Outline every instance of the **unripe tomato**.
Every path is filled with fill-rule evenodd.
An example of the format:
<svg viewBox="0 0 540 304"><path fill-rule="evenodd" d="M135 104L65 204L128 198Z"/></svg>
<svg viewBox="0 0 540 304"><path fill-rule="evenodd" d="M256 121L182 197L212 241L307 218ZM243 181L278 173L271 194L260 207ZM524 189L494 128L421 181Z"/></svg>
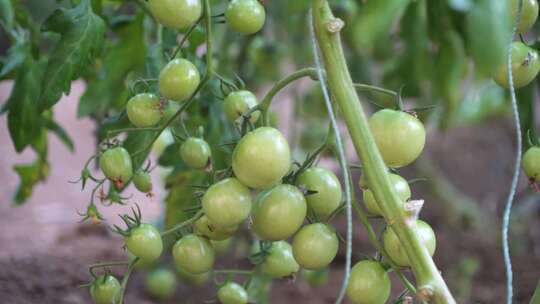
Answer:
<svg viewBox="0 0 540 304"><path fill-rule="evenodd" d="M214 248L216 255L222 255L228 252L234 242L235 238L233 237L226 238L228 239L217 241L219 240L211 240L211 242Z"/></svg>
<svg viewBox="0 0 540 304"><path fill-rule="evenodd" d="M136 263L135 266L136 269L149 269L153 268L156 264L157 260L149 261L144 260L140 258L139 258ZM126 250L129 261L131 262L136 258L138 258L135 255L128 250Z"/></svg>
<svg viewBox="0 0 540 304"><path fill-rule="evenodd" d="M164 268L160 268L151 272L146 275L145 284L145 288L148 294L156 298L161 299L167 299L172 297L176 291L177 281L175 273L170 270Z"/></svg>
<svg viewBox="0 0 540 304"><path fill-rule="evenodd" d="M130 156L127 150L122 147L117 147L110 149L106 150L101 156L99 162L100 168L105 176L109 179L114 182L117 187L120 188L124 186L126 182L130 180L133 174L132 161Z"/></svg>
<svg viewBox="0 0 540 304"><path fill-rule="evenodd" d="M337 254L339 243L337 236L334 230L327 225L320 223L315 223L304 226L295 236L292 243L294 258L301 266L307 269L314 270L324 268L330 264Z"/></svg>
<svg viewBox="0 0 540 304"><path fill-rule="evenodd" d="M533 49L521 42L517 41L512 43L511 49L512 55L512 67L513 83L515 88L520 88L529 84L538 74L540 70L540 60L537 51ZM494 78L494 80L503 87L509 88L507 63L506 62L499 68Z"/></svg>
<svg viewBox="0 0 540 304"><path fill-rule="evenodd" d="M260 127L245 135L239 142L233 151L232 162L232 167L235 175L243 184L256 189L266 189L280 182L290 168L291 158L290 149L286 139L278 130L270 127Z"/></svg>
<svg viewBox="0 0 540 304"><path fill-rule="evenodd" d="M205 238L193 234L189 234L177 241L173 247L173 253L174 261L177 267L178 268L193 274L201 274L210 271L213 266L215 258L214 250L209 240Z"/></svg>
<svg viewBox="0 0 540 304"><path fill-rule="evenodd" d="M411 191L408 183L405 179L400 176L396 174L389 174L390 181L395 191L403 203L407 202L411 197ZM382 211L380 209L373 193L371 190L368 189L363 191L363 198L366 208L371 214L378 215L382 215Z"/></svg>
<svg viewBox="0 0 540 304"><path fill-rule="evenodd" d="M90 287L90 293L91 297L95 304L112 304L116 303L117 298L119 295L121 288L120 282L112 275L103 275L96 278Z"/></svg>
<svg viewBox="0 0 540 304"><path fill-rule="evenodd" d="M349 283L347 289L347 295L352 302L356 304L384 304L389 299L391 288L391 282L388 274L381 264L375 261L367 260L359 262L352 267Z"/></svg>
<svg viewBox="0 0 540 304"><path fill-rule="evenodd" d="M535 23L537 19L539 12L539 5L537 0L523 0L522 5L522 11L517 29L518 33L523 33L530 29ZM512 20L515 20L517 16L519 7L519 0L510 0L511 9L512 15Z"/></svg>
<svg viewBox="0 0 540 304"><path fill-rule="evenodd" d="M522 165L527 176L530 179L537 182L540 181L540 147L535 146L528 149L523 156Z"/></svg>
<svg viewBox="0 0 540 304"><path fill-rule="evenodd" d="M198 286L206 284L209 280L210 279L211 271L200 274L193 274L186 271L182 269L177 267L177 270L179 275L182 280L183 281L189 284L197 285Z"/></svg>
<svg viewBox="0 0 540 304"><path fill-rule="evenodd" d="M231 0L225 12L226 23L233 29L244 34L252 34L257 32L264 26L266 15L264 7L258 0Z"/></svg>
<svg viewBox="0 0 540 304"><path fill-rule="evenodd" d="M161 236L159 231L152 225L143 223L138 227L131 230L129 236L125 237L125 243L128 250L134 255L148 262L152 262L158 259L161 255L163 248L163 244Z"/></svg>
<svg viewBox="0 0 540 304"><path fill-rule="evenodd" d="M161 95L168 99L179 102L184 101L191 97L193 95L200 83L200 74L195 65L186 59L173 59L161 70L159 77L159 88Z"/></svg>
<svg viewBox="0 0 540 304"><path fill-rule="evenodd" d="M248 295L245 289L240 285L234 282L230 282L219 288L218 293L218 298L221 304L246 304L248 301Z"/></svg>
<svg viewBox="0 0 540 304"><path fill-rule="evenodd" d="M278 242L273 242L268 254L265 258L264 262L261 264L261 268L262 272L274 278L281 278L290 276L294 274L299 271L299 266L293 256L292 249L291 245L285 241L276 241Z"/></svg>
<svg viewBox="0 0 540 304"><path fill-rule="evenodd" d="M245 90L238 90L230 93L225 99L223 105L226 116L228 120L232 122L236 122L241 116L249 110L254 107L258 104L256 96L252 92ZM260 115L260 111L256 111L252 113L251 112L249 121L254 124L258 119Z"/></svg>
<svg viewBox="0 0 540 304"><path fill-rule="evenodd" d="M239 226L235 225L224 228L220 228L216 227L211 223L206 215L205 214L194 223L194 229L197 234L202 235L212 240L220 241L225 240L231 237L236 231Z"/></svg>
<svg viewBox="0 0 540 304"><path fill-rule="evenodd" d="M294 186L286 184L280 184L269 190L260 193L254 202L252 215L253 225L252 227L257 235L264 240L272 240L274 241L286 239L295 233L301 226L306 216L307 208L306 201L299 189Z"/></svg>
<svg viewBox="0 0 540 304"><path fill-rule="evenodd" d="M323 269L315 270L311 270L305 269L302 271L302 275L305 280L313 287L316 287L326 285L328 281L329 273L329 269L327 268L321 268Z"/></svg>
<svg viewBox="0 0 540 304"><path fill-rule="evenodd" d="M152 188L152 183L150 174L147 172L142 171L138 171L133 177L133 182L137 190L141 192L146 193L151 192Z"/></svg>
<svg viewBox="0 0 540 304"><path fill-rule="evenodd" d="M161 108L160 100L156 95L147 93L143 93L134 96L130 98L126 106L126 110L129 120L134 126L139 127L149 127L153 126L159 122L162 116L160 106Z"/></svg>
<svg viewBox="0 0 540 304"><path fill-rule="evenodd" d="M194 24L202 15L202 5L201 0L149 0L148 3L149 8L153 15L159 23L165 26L177 29L185 28Z"/></svg>
<svg viewBox="0 0 540 304"><path fill-rule="evenodd" d="M383 243L384 247L392 261L398 265L403 267L410 266L410 263L407 255L405 251L401 245L399 240L397 236L391 228L387 228L383 234ZM426 247L431 257L434 253L436 248L436 237L434 232L430 226L425 222L417 219L415 230L419 237L421 241Z"/></svg>
<svg viewBox="0 0 540 304"><path fill-rule="evenodd" d="M425 144L426 134L424 126L417 118L405 112L388 109L383 109L372 115L369 120L369 124L380 153L387 166L397 168L405 166L414 161L421 153Z"/></svg>
<svg viewBox="0 0 540 304"><path fill-rule="evenodd" d="M211 152L210 147L206 141L202 139L194 137L190 137L180 146L180 154L185 164L189 167L193 169L202 169L206 167L210 164Z"/></svg>
<svg viewBox="0 0 540 304"><path fill-rule="evenodd" d="M333 172L323 168L318 167L314 167L308 169L298 176L296 184L300 187L304 187L309 190L318 192L316 193L305 196L308 206L320 220L325 220L340 206L342 198L342 189L339 181Z"/></svg>
<svg viewBox="0 0 540 304"><path fill-rule="evenodd" d="M215 227L226 228L239 224L249 216L251 209L252 200L250 190L241 183L235 178L227 178L213 185L207 190L202 199L202 207L205 214Z"/></svg>

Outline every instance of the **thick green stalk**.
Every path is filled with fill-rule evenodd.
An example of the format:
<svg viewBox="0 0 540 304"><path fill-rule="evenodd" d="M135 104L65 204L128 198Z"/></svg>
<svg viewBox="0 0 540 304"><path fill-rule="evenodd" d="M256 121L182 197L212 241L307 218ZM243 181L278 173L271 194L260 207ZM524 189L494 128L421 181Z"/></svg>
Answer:
<svg viewBox="0 0 540 304"><path fill-rule="evenodd" d="M391 186L387 170L370 131L367 119L362 108L347 67L341 44L339 32L343 25L342 21L334 17L327 2L323 0L313 0L313 17L317 38L327 73L328 85L336 103L339 107L347 126L357 153L362 162L363 168L376 199L388 224L397 235L411 262L411 267L417 280L417 296L423 300L432 300L436 303L456 303L451 294L430 255L414 230L415 220L410 218L403 209L403 204Z"/></svg>

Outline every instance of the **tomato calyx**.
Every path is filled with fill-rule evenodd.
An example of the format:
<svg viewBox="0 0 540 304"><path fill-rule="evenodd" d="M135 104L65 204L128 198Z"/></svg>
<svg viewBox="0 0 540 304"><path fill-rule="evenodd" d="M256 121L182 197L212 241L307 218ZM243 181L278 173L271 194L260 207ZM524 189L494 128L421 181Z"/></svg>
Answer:
<svg viewBox="0 0 540 304"><path fill-rule="evenodd" d="M93 224L100 224L104 219L104 218L98 210L96 205L92 202L87 206L87 209L85 213L83 213L77 212L80 217L81 215L82 219L78 222L83 222L89 219L90 219Z"/></svg>
<svg viewBox="0 0 540 304"><path fill-rule="evenodd" d="M132 216L127 214L122 215L118 215L124 222L127 227L126 229L123 229L116 225L113 225L114 228L113 231L124 237L127 237L131 235L132 230L141 226L141 220L142 216L140 208L137 203L135 208L131 208L132 213L133 215Z"/></svg>
<svg viewBox="0 0 540 304"><path fill-rule="evenodd" d="M268 255L270 254L270 250L272 247L272 241L263 240L259 240L259 251L250 255L248 258L251 263L255 265L258 265L263 263Z"/></svg>

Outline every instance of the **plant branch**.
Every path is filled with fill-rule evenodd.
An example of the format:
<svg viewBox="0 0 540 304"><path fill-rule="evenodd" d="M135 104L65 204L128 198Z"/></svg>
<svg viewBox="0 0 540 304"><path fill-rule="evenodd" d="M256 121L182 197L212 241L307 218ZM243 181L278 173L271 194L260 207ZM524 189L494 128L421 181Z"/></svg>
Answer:
<svg viewBox="0 0 540 304"><path fill-rule="evenodd" d="M178 230L191 224L198 220L203 214L203 210L199 210L194 216L189 219L184 221L161 233L162 236L165 236L169 234L173 233Z"/></svg>
<svg viewBox="0 0 540 304"><path fill-rule="evenodd" d="M134 268L136 263L138 262L140 258L136 256L129 264L126 272L122 280L121 284L121 288L117 304L124 304L124 297L126 288L131 274Z"/></svg>

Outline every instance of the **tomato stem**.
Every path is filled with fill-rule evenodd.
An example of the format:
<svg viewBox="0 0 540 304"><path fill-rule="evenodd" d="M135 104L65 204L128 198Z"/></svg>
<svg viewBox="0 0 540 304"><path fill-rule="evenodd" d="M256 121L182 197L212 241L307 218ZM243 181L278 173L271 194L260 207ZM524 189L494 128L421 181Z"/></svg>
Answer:
<svg viewBox="0 0 540 304"><path fill-rule="evenodd" d="M128 265L127 271L126 272L122 280L121 284L121 288L117 304L123 304L124 302L124 296L126 288L128 281L136 263L138 262L140 258L139 257L135 257Z"/></svg>
<svg viewBox="0 0 540 304"><path fill-rule="evenodd" d="M90 265L88 269L93 278L97 278L97 276L94 272L94 269L99 268L109 267L114 266L122 266L129 265L130 262L128 261L116 261L114 262L106 262L94 264Z"/></svg>
<svg viewBox="0 0 540 304"><path fill-rule="evenodd" d="M178 230L189 225L193 223L201 217L202 217L204 213L203 212L202 210L199 210L194 216L176 225L169 229L164 231L161 235L164 236L173 233Z"/></svg>

